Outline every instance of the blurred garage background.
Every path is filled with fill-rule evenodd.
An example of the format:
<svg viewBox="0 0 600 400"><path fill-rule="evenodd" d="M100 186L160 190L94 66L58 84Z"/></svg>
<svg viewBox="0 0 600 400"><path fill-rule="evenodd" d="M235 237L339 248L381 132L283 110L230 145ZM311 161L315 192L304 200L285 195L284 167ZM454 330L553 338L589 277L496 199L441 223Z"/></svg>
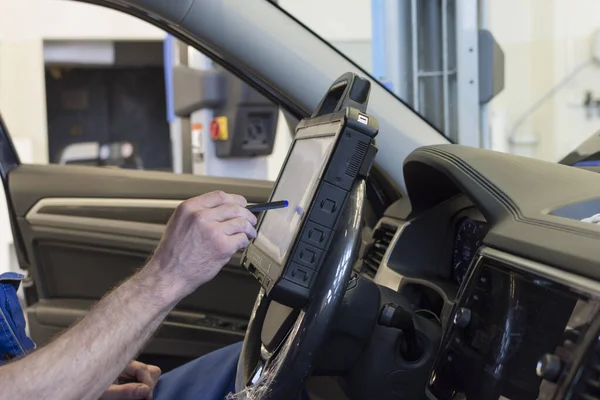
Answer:
<svg viewBox="0 0 600 400"><path fill-rule="evenodd" d="M192 51L159 29L126 15L95 6L60 0L0 0L0 109L23 162L83 164L274 180L284 159L296 121L197 52ZM420 0L350 0L278 0L277 4L346 54L434 123L439 130L449 131L456 142L535 157L557 162L600 129L600 1L592 0ZM445 83L451 85L457 69L468 70L489 83L488 98L457 88L456 98L441 98L435 87ZM0 271L17 270L4 196L0 196ZM418 37L429 51L409 53L406 44ZM425 72L402 77L403 65L417 65ZM461 51L479 53L479 63L460 57ZM184 87L202 88L203 96L193 96ZM420 95L410 91L411 82L424 88ZM476 47L460 48L473 36ZM225 138L241 138L237 144ZM410 7L418 7L418 12L410 13ZM328 17L334 11L339 18ZM383 22L393 17L393 24Z"/></svg>

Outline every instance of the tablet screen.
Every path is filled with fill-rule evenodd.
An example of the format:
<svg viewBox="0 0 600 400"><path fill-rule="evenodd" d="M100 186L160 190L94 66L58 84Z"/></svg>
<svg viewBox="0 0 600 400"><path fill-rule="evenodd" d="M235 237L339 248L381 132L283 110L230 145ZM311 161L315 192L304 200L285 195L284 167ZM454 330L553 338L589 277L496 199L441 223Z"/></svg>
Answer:
<svg viewBox="0 0 600 400"><path fill-rule="evenodd" d="M297 140L289 156L275 188L271 201L287 200L289 204L287 208L272 210L266 212L254 243L279 264L283 262L291 245L299 226L302 217L310 206L316 185L334 141L335 136L323 136Z"/></svg>

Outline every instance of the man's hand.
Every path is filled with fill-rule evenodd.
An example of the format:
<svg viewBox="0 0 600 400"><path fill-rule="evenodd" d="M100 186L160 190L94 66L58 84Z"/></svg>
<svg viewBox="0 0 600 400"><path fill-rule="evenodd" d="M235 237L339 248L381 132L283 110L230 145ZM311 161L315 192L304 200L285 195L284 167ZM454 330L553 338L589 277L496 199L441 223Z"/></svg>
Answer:
<svg viewBox="0 0 600 400"><path fill-rule="evenodd" d="M99 400L123 400L132 399L151 400L153 390L161 374L160 368L151 365L147 365L133 360L125 369L118 378L105 392Z"/></svg>
<svg viewBox="0 0 600 400"><path fill-rule="evenodd" d="M250 240L256 237L255 226L257 222L256 216L246 209L246 201L242 196L216 191L185 201L176 209L167 226L164 236L147 268L156 272L177 291L181 298L195 290L198 286L211 280L238 250L245 248Z"/></svg>

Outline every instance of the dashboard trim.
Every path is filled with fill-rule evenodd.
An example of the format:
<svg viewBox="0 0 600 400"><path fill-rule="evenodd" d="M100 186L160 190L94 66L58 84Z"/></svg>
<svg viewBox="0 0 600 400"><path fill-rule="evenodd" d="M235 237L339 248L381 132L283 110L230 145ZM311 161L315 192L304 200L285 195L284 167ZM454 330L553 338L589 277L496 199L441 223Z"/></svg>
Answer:
<svg viewBox="0 0 600 400"><path fill-rule="evenodd" d="M600 283L588 278L518 256L483 245L479 251L479 256L484 256L510 264L510 266L522 271L533 273L540 276L571 287L588 294L596 296L600 298ZM376 284L387 287L393 290L399 290L403 279L408 279L391 268L388 263L391 254L405 228L410 225L410 221L400 220L388 217L384 217L376 224L375 230L383 223L396 226L397 230L385 253L374 280ZM419 278L419 282L424 281Z"/></svg>
<svg viewBox="0 0 600 400"><path fill-rule="evenodd" d="M521 271L532 273L539 276L570 287L574 289L595 297L600 299L600 282L553 267L504 252L487 246L480 247L479 257L486 257L509 264L511 267Z"/></svg>
<svg viewBox="0 0 600 400"><path fill-rule="evenodd" d="M550 211L571 204L597 198L600 176L577 168L544 162L534 159L457 145L428 146L416 150L407 157L404 164L404 171L412 212L419 214L461 193L465 194L481 212L492 227L485 239L485 244L494 248L557 267L561 266L566 271L600 281L600 269L598 269L600 228L580 221L549 215Z"/></svg>
<svg viewBox="0 0 600 400"><path fill-rule="evenodd" d="M401 282L404 277L402 275L390 268L388 263L390 256L404 229L410 225L410 221L396 219L388 217L383 217L378 222L374 230L375 231L383 224L392 225L398 227L384 255L383 259L378 268L374 281L378 285L386 287L395 291L397 291L400 287Z"/></svg>
<svg viewBox="0 0 600 400"><path fill-rule="evenodd" d="M407 277L392 269L389 265L389 259L403 232L410 224L410 221L402 220L389 217L383 217L377 224L374 231L378 229L382 224L395 225L397 229L385 253L382 261L379 266L374 282L379 285L386 287L395 291L399 291L404 283L410 284L412 283L421 285L429 288L435 291L443 298L445 303L450 303L455 300L450 297L446 291L435 283L426 279Z"/></svg>

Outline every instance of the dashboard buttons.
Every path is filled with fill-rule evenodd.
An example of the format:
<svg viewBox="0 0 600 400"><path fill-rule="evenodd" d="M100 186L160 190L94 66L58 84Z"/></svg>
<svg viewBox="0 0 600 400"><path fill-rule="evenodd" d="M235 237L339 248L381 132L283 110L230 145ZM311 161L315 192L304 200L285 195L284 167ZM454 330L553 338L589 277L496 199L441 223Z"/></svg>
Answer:
<svg viewBox="0 0 600 400"><path fill-rule="evenodd" d="M468 308L461 307L457 312L454 317L453 321L455 325L461 328L464 328L468 326L471 321L471 310L467 309Z"/></svg>
<svg viewBox="0 0 600 400"><path fill-rule="evenodd" d="M559 357L553 354L547 353L540 358L537 364L536 369L536 373L538 376L551 382L556 382L559 377L563 367L563 364Z"/></svg>

